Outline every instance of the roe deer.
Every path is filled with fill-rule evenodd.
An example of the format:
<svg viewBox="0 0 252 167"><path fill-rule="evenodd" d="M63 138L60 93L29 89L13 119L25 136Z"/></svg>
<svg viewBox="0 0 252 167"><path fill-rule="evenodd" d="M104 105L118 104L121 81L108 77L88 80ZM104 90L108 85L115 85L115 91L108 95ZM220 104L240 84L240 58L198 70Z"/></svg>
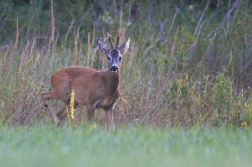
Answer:
<svg viewBox="0 0 252 167"><path fill-rule="evenodd" d="M75 97L74 98L74 109L79 105L77 104L82 104L87 106L88 114L87 112L88 118L91 124L94 122L94 110L100 108L105 110L105 115L108 122L108 127L114 129L114 123L112 110L115 103L118 97L120 92L119 88L120 78L120 72L121 60L122 56L127 50L129 48L130 38L129 38L118 48L119 40L119 35L115 46L115 48L110 38L110 36L108 33L108 39L111 46L111 50L106 44L102 38L98 41L100 50L107 56L108 64L108 70L99 70L87 67L81 66L71 66L64 68L57 72L52 75L51 80L51 85L53 90L49 92L42 93L42 99L46 106L49 110L53 117L54 122L59 124L67 115L66 107L69 108L70 96L72 89L74 88ZM56 115L49 101L50 99L54 99L61 100L65 103L65 105Z"/></svg>

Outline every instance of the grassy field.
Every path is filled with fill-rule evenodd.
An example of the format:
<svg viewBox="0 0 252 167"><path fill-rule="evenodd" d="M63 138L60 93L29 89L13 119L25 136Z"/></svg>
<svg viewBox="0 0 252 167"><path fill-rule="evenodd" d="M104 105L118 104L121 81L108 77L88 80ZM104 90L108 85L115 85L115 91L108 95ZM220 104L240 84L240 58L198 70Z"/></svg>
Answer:
<svg viewBox="0 0 252 167"><path fill-rule="evenodd" d="M193 128L189 130L178 128L167 128L163 130L150 128L130 127L121 128L115 131L109 131L100 127L94 128L86 126L71 127L67 126L56 128L55 126L45 125L47 126L5 128L7 127L1 127L0 132L0 157L1 167L25 167L42 166L40 167L60 166L64 167L71 166L90 166L94 167L103 166L115 167L120 166L124 167L141 166L176 166L180 167L183 166L226 167L236 167L238 166L247 167L251 166L252 160L252 147L251 143L252 139L252 131L248 128Z"/></svg>
<svg viewBox="0 0 252 167"><path fill-rule="evenodd" d="M130 166L174 166L235 167L239 166L246 167L252 165L252 77L252 42L251 19L252 3L248 0L236 0L220 1L214 7L210 0L194 1L189 5L187 0L174 1L160 0L141 0L109 1L99 0L93 1L73 0L52 0L48 1L34 0L21 3L13 0L0 2L0 25L0 163L0 167L67 166ZM50 124L51 116L41 100L41 93L51 90L50 81L51 75L60 69L71 65L86 66L102 70L107 68L106 58L100 53L97 40L106 37L106 32L110 33L114 41L119 33L122 42L127 36L131 38L130 48L123 58L121 72L121 94L114 108L114 115L116 130L111 132L104 128L104 111L97 111L95 117L97 128L93 128L86 125L86 118L85 107L80 105L75 111L75 121L70 125L68 118L60 128ZM57 110L63 105L59 101L52 100L53 107Z"/></svg>

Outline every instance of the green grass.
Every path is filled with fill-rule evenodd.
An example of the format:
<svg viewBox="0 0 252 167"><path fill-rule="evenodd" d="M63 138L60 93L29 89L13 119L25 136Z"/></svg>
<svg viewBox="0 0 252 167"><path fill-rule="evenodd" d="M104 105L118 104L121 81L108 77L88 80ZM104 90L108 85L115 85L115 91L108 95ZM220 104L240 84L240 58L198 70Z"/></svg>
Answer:
<svg viewBox="0 0 252 167"><path fill-rule="evenodd" d="M252 147L251 143L252 139L252 132L250 128L239 129L225 128L193 128L189 130L178 128L169 128L162 130L150 128L130 127L117 129L116 131L109 131L105 129L97 128L91 128L87 126L70 127L66 126L58 128L47 125L46 126L26 127L10 127L12 128L1 127L0 132L0 157L1 167L10 166L26 167L65 166L107 166L111 167L123 166L127 167L140 166L207 166L229 166L244 166L242 167L250 166L252 162Z"/></svg>

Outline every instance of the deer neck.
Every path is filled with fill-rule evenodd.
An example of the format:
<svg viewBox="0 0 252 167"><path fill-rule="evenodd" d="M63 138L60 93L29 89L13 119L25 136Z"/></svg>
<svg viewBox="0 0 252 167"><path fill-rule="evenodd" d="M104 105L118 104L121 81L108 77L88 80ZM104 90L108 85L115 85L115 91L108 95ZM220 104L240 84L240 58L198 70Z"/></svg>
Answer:
<svg viewBox="0 0 252 167"><path fill-rule="evenodd" d="M119 69L117 73L114 73L109 70L107 72L107 82L109 93L110 95L114 95L117 91L119 91L120 74L120 73Z"/></svg>

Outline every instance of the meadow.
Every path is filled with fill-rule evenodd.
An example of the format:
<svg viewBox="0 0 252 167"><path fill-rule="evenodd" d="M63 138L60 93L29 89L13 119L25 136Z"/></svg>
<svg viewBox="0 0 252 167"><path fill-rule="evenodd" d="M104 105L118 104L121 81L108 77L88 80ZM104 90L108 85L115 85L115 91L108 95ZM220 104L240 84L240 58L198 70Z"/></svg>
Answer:
<svg viewBox="0 0 252 167"><path fill-rule="evenodd" d="M252 3L248 0L238 0L218 1L218 4L213 4L214 0L192 1L183 0L177 1L130 0L126 1L109 1L55 0L45 1L35 0L18 2L9 0L5 2L1 1L0 22L0 158L0 166L135 166L250 166L252 162L252 133L251 129L252 119L251 73L252 61L252 34L251 30L252 20ZM115 106L114 115L116 130L110 131L104 127L104 114L103 110L97 110L95 117L96 127L91 127L87 124L85 106L79 106L75 111L75 120L71 123L67 118L59 128L53 124L51 116L41 100L41 93L51 90L50 81L51 75L62 68L73 65L87 66L99 69L106 69L106 59L99 50L97 41L100 37L105 38L108 31L114 40L119 33L122 42L129 36L131 39L130 48L122 59L121 76L121 95ZM61 108L62 103L54 100L52 103L55 109Z"/></svg>
<svg viewBox="0 0 252 167"><path fill-rule="evenodd" d="M240 166L247 167L251 166L252 148L251 142L252 138L252 131L248 128L237 129L224 127L220 128L194 128L186 130L179 128L167 128L162 130L157 129L132 126L122 127L115 131L109 131L100 127L95 128L83 125L75 127L66 126L59 128L48 125L42 125L34 127L25 127L11 128L1 127L0 132L0 157L1 167L5 167L10 166L14 167L51 166L74 166L107 166L111 167L116 166L128 167L137 166L176 166L202 166L206 167L214 166L219 167L228 166L235 167Z"/></svg>

